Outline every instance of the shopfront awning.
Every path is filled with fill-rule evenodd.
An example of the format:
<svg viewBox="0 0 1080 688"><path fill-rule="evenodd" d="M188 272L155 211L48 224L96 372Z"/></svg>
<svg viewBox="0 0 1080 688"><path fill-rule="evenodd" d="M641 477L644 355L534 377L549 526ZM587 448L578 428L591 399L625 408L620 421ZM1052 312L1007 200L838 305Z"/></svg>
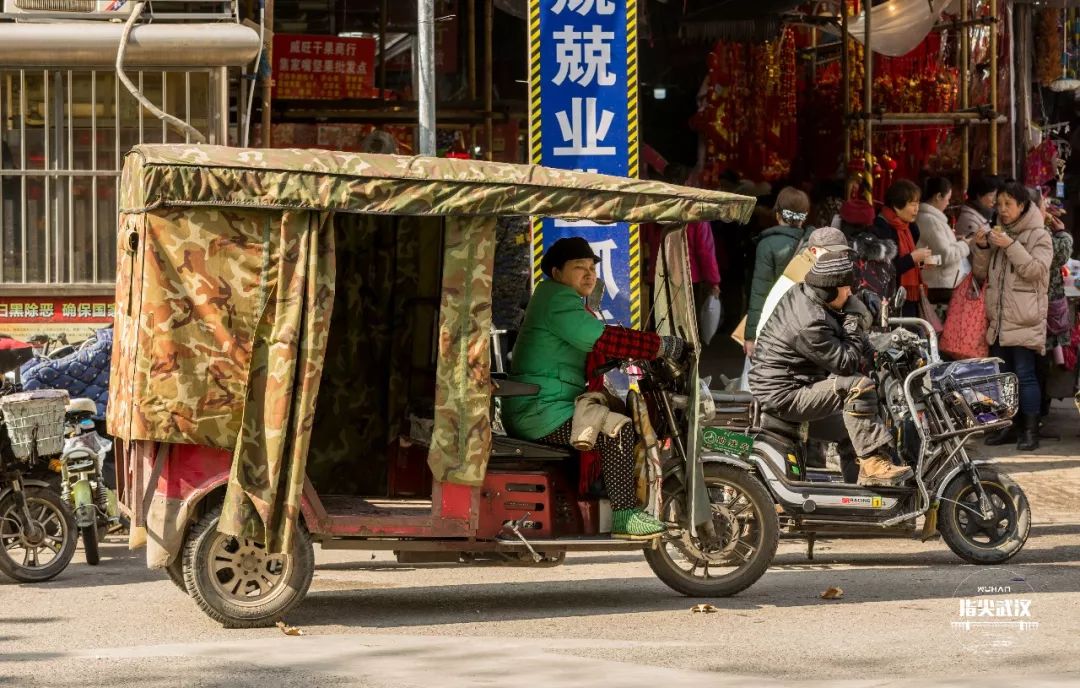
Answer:
<svg viewBox="0 0 1080 688"><path fill-rule="evenodd" d="M137 25L131 33L124 61L126 67L145 68L246 66L254 60L259 50L259 34L245 25L231 23L185 24L162 24ZM0 65L10 68L40 67L45 68L114 67L124 24L114 22L68 22L64 23L0 23Z"/></svg>

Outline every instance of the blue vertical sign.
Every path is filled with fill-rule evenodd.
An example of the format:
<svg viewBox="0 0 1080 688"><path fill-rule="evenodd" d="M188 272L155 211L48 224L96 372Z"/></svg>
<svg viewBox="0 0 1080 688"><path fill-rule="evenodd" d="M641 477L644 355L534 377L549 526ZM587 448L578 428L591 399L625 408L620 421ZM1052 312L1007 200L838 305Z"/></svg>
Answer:
<svg viewBox="0 0 1080 688"><path fill-rule="evenodd" d="M532 162L546 166L633 177L638 174L637 109L636 0L530 0L530 143ZM540 280L539 259L556 239L573 236L585 236L600 259L599 276L606 286L600 308L607 322L639 327L640 252L637 226L620 223L605 225L545 218L534 222L534 279Z"/></svg>

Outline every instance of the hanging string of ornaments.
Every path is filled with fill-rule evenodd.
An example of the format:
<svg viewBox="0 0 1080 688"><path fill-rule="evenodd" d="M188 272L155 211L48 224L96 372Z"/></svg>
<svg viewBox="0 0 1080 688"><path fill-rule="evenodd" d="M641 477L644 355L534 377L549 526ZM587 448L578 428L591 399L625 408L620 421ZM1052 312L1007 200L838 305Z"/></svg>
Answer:
<svg viewBox="0 0 1080 688"><path fill-rule="evenodd" d="M714 186L727 169L756 180L776 181L792 174L792 162L798 158L805 168L798 171L818 178L835 176L840 170L843 120L840 63L837 59L817 67L816 80L810 83L808 70L796 70L797 33L788 26L776 40L756 45L723 41L716 42L709 56L704 99L690 124L702 135L706 149L702 182ZM946 58L941 33L931 33L916 50L901 58L875 57L873 110L888 112L946 112L954 110L958 99L959 78L957 69ZM862 127L852 125L852 161L847 172L865 176L879 197L895 177L917 178L921 169L933 158L952 127L916 125L877 130L874 136L873 155L866 155ZM849 41L850 113L863 111L864 48L856 41ZM806 121L796 122L800 112Z"/></svg>

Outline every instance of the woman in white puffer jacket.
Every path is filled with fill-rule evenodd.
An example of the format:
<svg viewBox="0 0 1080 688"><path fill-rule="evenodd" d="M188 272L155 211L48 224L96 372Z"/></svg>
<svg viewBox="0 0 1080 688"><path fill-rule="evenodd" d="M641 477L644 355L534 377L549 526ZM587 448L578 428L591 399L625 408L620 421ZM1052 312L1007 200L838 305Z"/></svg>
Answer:
<svg viewBox="0 0 1080 688"><path fill-rule="evenodd" d="M928 288L928 297L932 303L948 303L954 288L970 270L968 259L970 247L967 241L957 239L944 212L951 200L952 190L950 181L943 177L930 177L923 183L922 200L916 222L920 231L917 247L928 247L934 256L940 257L940 264L925 263L922 269L923 279Z"/></svg>

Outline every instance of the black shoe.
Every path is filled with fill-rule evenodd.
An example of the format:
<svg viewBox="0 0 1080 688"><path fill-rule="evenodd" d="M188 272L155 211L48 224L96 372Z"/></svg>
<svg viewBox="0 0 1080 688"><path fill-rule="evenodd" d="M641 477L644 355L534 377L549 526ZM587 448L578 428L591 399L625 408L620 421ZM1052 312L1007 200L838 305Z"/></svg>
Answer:
<svg viewBox="0 0 1080 688"><path fill-rule="evenodd" d="M1036 415L1025 415L1022 420L1022 427L1019 434L1019 438L1016 446L1018 451L1033 451L1039 449L1039 417Z"/></svg>
<svg viewBox="0 0 1080 688"><path fill-rule="evenodd" d="M995 446L1007 444L1017 441L1018 437L1017 422L1015 419L1012 424L1008 427L997 431L985 437L984 442L985 446Z"/></svg>

